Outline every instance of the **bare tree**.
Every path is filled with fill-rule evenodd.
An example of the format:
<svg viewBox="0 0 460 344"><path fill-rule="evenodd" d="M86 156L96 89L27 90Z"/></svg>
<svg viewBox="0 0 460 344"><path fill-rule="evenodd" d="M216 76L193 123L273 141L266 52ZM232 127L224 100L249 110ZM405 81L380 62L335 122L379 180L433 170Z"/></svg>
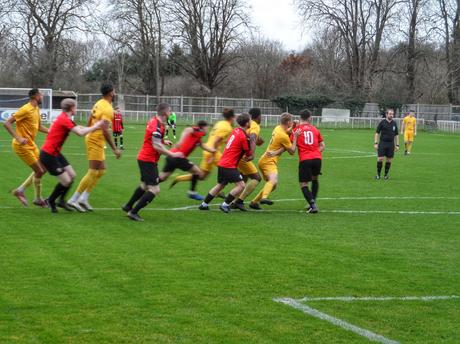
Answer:
<svg viewBox="0 0 460 344"><path fill-rule="evenodd" d="M175 23L179 25L180 34L176 37L187 50L189 57L185 62L181 62L181 68L192 76L211 91L226 79L228 68L238 57L234 52L242 43L242 32L247 26L248 19L245 12L245 7L242 0L174 0L174 5L171 10Z"/></svg>
<svg viewBox="0 0 460 344"><path fill-rule="evenodd" d="M389 23L396 13L396 8L401 0L296 0L300 15L312 25L320 26L325 30L334 30L339 34L345 50L349 77L355 93L369 92L374 77L378 70L378 63L383 37Z"/></svg>
<svg viewBox="0 0 460 344"><path fill-rule="evenodd" d="M61 52L66 52L64 41L82 27L88 15L88 7L90 0L18 0L15 5L15 10L17 14L16 30L19 34L19 48L26 53L26 57L30 64L40 75L41 81L39 83L51 87L54 85L56 75L60 67ZM37 75L33 75L31 82L33 84L37 84Z"/></svg>

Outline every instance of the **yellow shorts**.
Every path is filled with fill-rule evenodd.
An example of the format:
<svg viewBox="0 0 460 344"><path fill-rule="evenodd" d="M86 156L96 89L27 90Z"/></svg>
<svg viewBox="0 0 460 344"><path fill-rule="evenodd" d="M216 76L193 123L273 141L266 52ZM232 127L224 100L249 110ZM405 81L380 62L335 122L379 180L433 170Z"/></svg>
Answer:
<svg viewBox="0 0 460 344"><path fill-rule="evenodd" d="M216 165L217 167L217 165L221 158L222 154L219 150L215 153L211 153L206 151L203 151L202 160L200 165L200 169L206 172L211 172Z"/></svg>
<svg viewBox="0 0 460 344"><path fill-rule="evenodd" d="M105 161L105 150L103 146L102 147L91 143L87 143L86 147L87 153L87 159L90 160L101 161Z"/></svg>
<svg viewBox="0 0 460 344"><path fill-rule="evenodd" d="M258 171L255 165L252 161L247 162L242 160L241 159L238 165L238 169L241 174L245 176L253 175L254 174L258 174Z"/></svg>
<svg viewBox="0 0 460 344"><path fill-rule="evenodd" d="M34 147L22 145L13 142L12 145L13 150L16 154L23 162L29 166L33 165L39 161L39 150L37 146L32 146Z"/></svg>
<svg viewBox="0 0 460 344"><path fill-rule="evenodd" d="M258 165L261 172L265 180L268 180L268 176L271 174L278 174L278 168L276 160L272 160L260 159Z"/></svg>
<svg viewBox="0 0 460 344"><path fill-rule="evenodd" d="M415 135L414 131L405 131L404 134L404 141L406 142L410 142L408 141L412 142L414 141L414 137Z"/></svg>

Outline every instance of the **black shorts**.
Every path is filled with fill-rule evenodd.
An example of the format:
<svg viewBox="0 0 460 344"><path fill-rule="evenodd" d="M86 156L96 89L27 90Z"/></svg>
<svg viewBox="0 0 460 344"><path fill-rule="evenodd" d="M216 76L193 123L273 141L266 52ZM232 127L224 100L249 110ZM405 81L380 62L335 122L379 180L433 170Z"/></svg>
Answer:
<svg viewBox="0 0 460 344"><path fill-rule="evenodd" d="M228 185L226 184L232 183L236 183L244 180L242 175L237 168L226 168L218 166L218 176L217 180L219 184Z"/></svg>
<svg viewBox="0 0 460 344"><path fill-rule="evenodd" d="M57 176L61 175L65 170L63 169L68 166L69 166L69 163L64 156L60 153L56 156L47 153L41 150L40 155L40 161L47 170L48 171L50 175Z"/></svg>
<svg viewBox="0 0 460 344"><path fill-rule="evenodd" d="M322 160L320 159L313 159L309 160L306 160L300 161L299 166L299 182L304 182L306 183L311 181L313 176L317 176L321 174L321 170Z"/></svg>
<svg viewBox="0 0 460 344"><path fill-rule="evenodd" d="M138 160L138 163L140 171L141 177L141 181L147 185L154 186L159 184L159 176L158 172L157 163L149 162Z"/></svg>
<svg viewBox="0 0 460 344"><path fill-rule="evenodd" d="M394 142L380 142L378 146L378 157L381 157L394 158L395 146Z"/></svg>
<svg viewBox="0 0 460 344"><path fill-rule="evenodd" d="M123 134L123 132L113 132L113 136L116 137L124 135Z"/></svg>
<svg viewBox="0 0 460 344"><path fill-rule="evenodd" d="M166 163L163 169L163 172L173 172L176 168L180 169L184 171L189 171L194 165L193 163L186 158L168 157L170 156L166 157Z"/></svg>

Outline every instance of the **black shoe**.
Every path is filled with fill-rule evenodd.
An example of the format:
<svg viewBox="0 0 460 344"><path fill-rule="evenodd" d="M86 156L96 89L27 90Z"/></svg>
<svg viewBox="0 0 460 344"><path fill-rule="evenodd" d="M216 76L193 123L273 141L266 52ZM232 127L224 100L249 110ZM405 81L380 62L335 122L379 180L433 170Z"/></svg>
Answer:
<svg viewBox="0 0 460 344"><path fill-rule="evenodd" d="M61 198L57 204L56 203L57 207L58 207L63 209L69 212L72 212L73 210L73 208L68 205L67 202L62 199Z"/></svg>
<svg viewBox="0 0 460 344"><path fill-rule="evenodd" d="M262 210L262 209L259 204L260 203L257 203L251 202L249 205L250 208L256 210Z"/></svg>
<svg viewBox="0 0 460 344"><path fill-rule="evenodd" d="M247 210L244 205L244 202L242 201L237 201L233 203L232 203L230 207L232 209L239 209L241 211L246 212ZM232 206L233 204L234 208Z"/></svg>
<svg viewBox="0 0 460 344"><path fill-rule="evenodd" d="M275 203L271 200L266 198L264 200L264 198L260 200L260 204L268 205L272 205Z"/></svg>
<svg viewBox="0 0 460 344"><path fill-rule="evenodd" d="M229 213L231 210L229 206L228 205L224 205L222 203L219 207L220 210L225 213Z"/></svg>
<svg viewBox="0 0 460 344"><path fill-rule="evenodd" d="M57 206L56 208L56 204L55 202L51 202L47 199L46 198L45 202L48 208L49 207L51 211L51 213L58 213Z"/></svg>
<svg viewBox="0 0 460 344"><path fill-rule="evenodd" d="M220 192L216 197L224 199L226 198L226 196L224 192Z"/></svg>
<svg viewBox="0 0 460 344"><path fill-rule="evenodd" d="M140 215L134 213L128 212L127 217L132 220L135 221L142 222L145 220L139 216Z"/></svg>
<svg viewBox="0 0 460 344"><path fill-rule="evenodd" d="M381 178L381 176L380 175L376 175L375 178L375 180L380 180Z"/></svg>
<svg viewBox="0 0 460 344"><path fill-rule="evenodd" d="M307 213L314 214L318 213L319 212L318 208L315 203L312 203L309 208L308 207Z"/></svg>
<svg viewBox="0 0 460 344"><path fill-rule="evenodd" d="M124 212L128 213L133 209L127 205L123 205L121 208Z"/></svg>
<svg viewBox="0 0 460 344"><path fill-rule="evenodd" d="M236 209L237 209L237 204L236 206L235 202L232 202L230 205L230 209L233 209L231 210Z"/></svg>
<svg viewBox="0 0 460 344"><path fill-rule="evenodd" d="M407 150L404 152L404 156L405 154L407 156L408 155L408 151Z"/></svg>
<svg viewBox="0 0 460 344"><path fill-rule="evenodd" d="M387 175L385 175L384 178L384 180L389 180L390 177Z"/></svg>
<svg viewBox="0 0 460 344"><path fill-rule="evenodd" d="M210 209L208 205L205 205L201 204L198 209L201 210L205 211L209 211Z"/></svg>

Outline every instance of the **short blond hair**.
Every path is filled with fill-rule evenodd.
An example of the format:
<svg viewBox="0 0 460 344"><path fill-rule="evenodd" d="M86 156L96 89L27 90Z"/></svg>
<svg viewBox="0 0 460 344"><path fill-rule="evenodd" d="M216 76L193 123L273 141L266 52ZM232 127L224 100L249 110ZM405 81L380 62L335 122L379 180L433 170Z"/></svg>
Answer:
<svg viewBox="0 0 460 344"><path fill-rule="evenodd" d="M293 120L293 116L289 113L286 112L286 113L281 114L280 119L280 123L284 125L285 125L292 121Z"/></svg>
<svg viewBox="0 0 460 344"><path fill-rule="evenodd" d="M70 108L76 107L77 103L76 100L75 100L71 98L66 98L61 101L61 109L64 111L68 111L72 109Z"/></svg>

